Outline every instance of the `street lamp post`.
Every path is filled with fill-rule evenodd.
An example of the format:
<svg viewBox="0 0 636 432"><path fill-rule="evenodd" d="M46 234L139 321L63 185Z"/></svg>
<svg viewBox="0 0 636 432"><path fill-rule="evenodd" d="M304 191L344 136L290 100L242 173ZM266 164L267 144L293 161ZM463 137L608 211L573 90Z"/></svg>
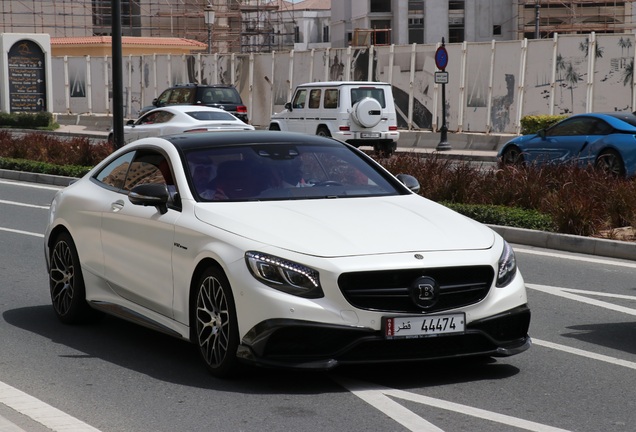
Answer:
<svg viewBox="0 0 636 432"><path fill-rule="evenodd" d="M211 55L212 31L212 27L214 23L215 17L215 11L211 5L207 5L204 9L204 19L206 26L207 24L208 39L207 43L208 47L207 53Z"/></svg>
<svg viewBox="0 0 636 432"><path fill-rule="evenodd" d="M540 39L540 0L536 0L535 7L535 31L534 38L536 39Z"/></svg>

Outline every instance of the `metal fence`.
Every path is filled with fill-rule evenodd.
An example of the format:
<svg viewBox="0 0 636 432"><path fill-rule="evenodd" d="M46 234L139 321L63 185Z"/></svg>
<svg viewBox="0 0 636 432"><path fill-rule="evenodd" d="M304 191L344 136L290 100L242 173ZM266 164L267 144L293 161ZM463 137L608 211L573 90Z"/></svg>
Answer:
<svg viewBox="0 0 636 432"><path fill-rule="evenodd" d="M447 124L449 132L519 133L521 117L532 115L632 110L635 104L634 34L592 34L586 35L558 35L551 39L452 44L447 44L449 81L445 89ZM238 88L247 107L252 125L263 127L267 125L271 114L281 110L297 84L314 81L372 80L392 83L401 129L437 131L441 124L441 85L434 82L436 45L407 45L283 52L221 55L217 54L128 56L123 60L124 111L128 118L135 118L140 108L149 105L160 92L173 84L193 82L233 84ZM111 57L52 57L53 112L58 114L112 115Z"/></svg>

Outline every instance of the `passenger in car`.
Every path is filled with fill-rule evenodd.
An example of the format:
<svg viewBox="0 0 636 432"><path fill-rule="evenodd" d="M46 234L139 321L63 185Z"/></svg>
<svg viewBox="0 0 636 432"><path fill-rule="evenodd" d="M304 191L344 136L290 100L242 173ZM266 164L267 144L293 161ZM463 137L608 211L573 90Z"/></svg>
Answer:
<svg viewBox="0 0 636 432"><path fill-rule="evenodd" d="M254 176L254 172L246 161L240 160L230 160L220 163L217 169L217 174L213 181L214 188L199 194L204 198L217 201L217 200L240 199L252 197L258 194L259 182Z"/></svg>

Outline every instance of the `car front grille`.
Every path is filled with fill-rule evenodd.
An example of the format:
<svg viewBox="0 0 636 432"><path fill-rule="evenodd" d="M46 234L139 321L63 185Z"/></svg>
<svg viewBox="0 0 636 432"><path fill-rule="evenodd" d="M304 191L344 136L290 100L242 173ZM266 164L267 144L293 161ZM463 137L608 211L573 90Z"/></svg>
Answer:
<svg viewBox="0 0 636 432"><path fill-rule="evenodd" d="M470 266L466 267L434 268L344 273L339 277L338 282L341 291L349 303L361 309L387 312L408 313L437 312L469 305L479 302L486 297L492 284L494 276L494 269L489 266ZM425 309L415 304L410 294L410 285L421 276L426 276L434 279L439 285L439 295L436 303Z"/></svg>

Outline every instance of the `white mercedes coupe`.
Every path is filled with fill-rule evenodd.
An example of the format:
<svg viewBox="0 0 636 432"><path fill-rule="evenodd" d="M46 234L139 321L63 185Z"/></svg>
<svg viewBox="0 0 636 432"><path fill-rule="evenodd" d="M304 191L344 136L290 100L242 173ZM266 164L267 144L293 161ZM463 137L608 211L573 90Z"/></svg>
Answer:
<svg viewBox="0 0 636 432"><path fill-rule="evenodd" d="M80 179L57 193L51 205L44 242L53 310L62 323L80 323L102 311L195 343L208 370L217 377L235 375L239 364L324 370L343 364L416 361L463 356L510 356L530 348L530 315L524 283L510 246L493 230L418 195L419 181L408 175L392 175L364 153L335 139L288 132L249 131L185 134L140 139L114 152Z"/></svg>
<svg viewBox="0 0 636 432"><path fill-rule="evenodd" d="M154 109L144 114L135 120L129 120L124 127L124 145L138 139L154 136L160 136L173 134L215 131L236 131L255 130L254 126L245 123L230 113L218 108L196 105L172 105ZM112 143L114 139L114 131L110 130L107 140Z"/></svg>

